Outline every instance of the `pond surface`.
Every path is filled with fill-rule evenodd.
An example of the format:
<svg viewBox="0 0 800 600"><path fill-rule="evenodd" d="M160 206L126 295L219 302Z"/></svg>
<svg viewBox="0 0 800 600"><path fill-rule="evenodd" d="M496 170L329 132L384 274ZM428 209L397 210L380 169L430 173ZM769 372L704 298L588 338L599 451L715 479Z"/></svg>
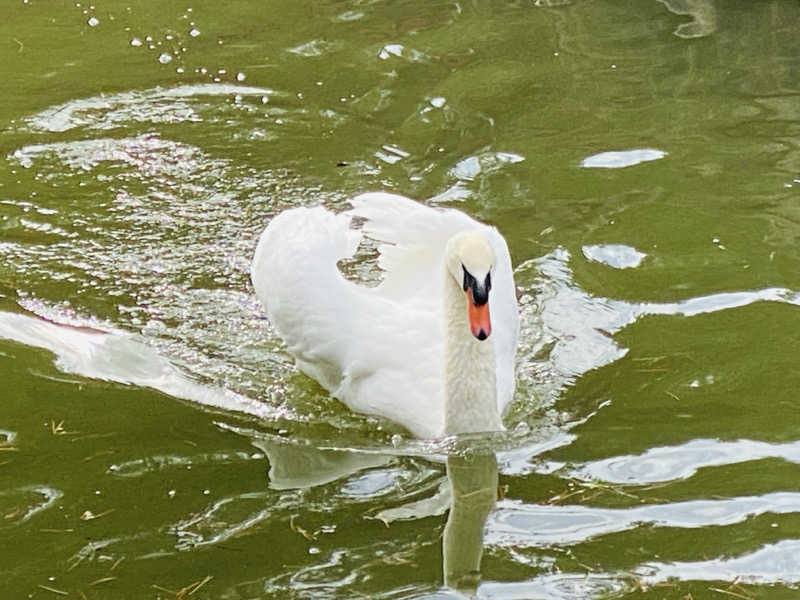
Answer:
<svg viewBox="0 0 800 600"><path fill-rule="evenodd" d="M0 369L4 382L0 416L0 569L4 598L458 598L795 598L800 581L800 399L800 5L794 0L610 0L434 1L110 2L15 0L1 8L0 207ZM291 206L321 204L338 211L355 194L380 188L457 209L497 226L508 239L521 299L522 326L517 397L505 419L509 432L490 438L416 442L395 425L351 413L296 370L254 297L247 272L257 236L272 216Z"/></svg>

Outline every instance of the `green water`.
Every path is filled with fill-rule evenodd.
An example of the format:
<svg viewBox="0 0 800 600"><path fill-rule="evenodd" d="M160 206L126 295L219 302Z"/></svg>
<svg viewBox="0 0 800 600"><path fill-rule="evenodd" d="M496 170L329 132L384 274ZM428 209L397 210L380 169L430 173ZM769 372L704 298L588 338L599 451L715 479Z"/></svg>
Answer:
<svg viewBox="0 0 800 600"><path fill-rule="evenodd" d="M54 2L13 0L0 7L0 374L0 598L459 598L795 598L800 581L800 370L800 251L800 5L794 0L410 2ZM410 441L397 426L350 413L297 371L254 300L247 273L256 238L273 214L298 204L343 208L349 196L378 188L457 208L497 226L508 240L521 293L522 331L517 399L506 416L507 436L464 441L469 450L447 456L448 443Z"/></svg>

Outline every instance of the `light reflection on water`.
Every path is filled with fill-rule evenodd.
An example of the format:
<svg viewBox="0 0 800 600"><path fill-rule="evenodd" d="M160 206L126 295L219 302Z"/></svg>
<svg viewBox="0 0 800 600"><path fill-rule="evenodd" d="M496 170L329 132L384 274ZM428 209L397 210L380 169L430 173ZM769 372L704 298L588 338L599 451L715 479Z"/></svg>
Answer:
<svg viewBox="0 0 800 600"><path fill-rule="evenodd" d="M750 553L730 558L722 558L692 562L654 563L644 565L636 571L645 583L655 584L673 579L689 581L733 581L745 584L772 584L783 583L797 585L800 581L800 563L798 559L800 548L800 539L787 539L774 544L768 544Z"/></svg>
<svg viewBox="0 0 800 600"><path fill-rule="evenodd" d="M92 130L109 130L139 122L154 124L165 123L170 124L205 121L202 115L203 105L197 103L196 98L221 96L226 98L255 97L260 101L276 94L275 90L230 84L211 84L187 85L164 89L126 92L118 94L75 100L49 108L23 120L33 132L63 132L78 128ZM31 164L21 163L27 167Z"/></svg>
<svg viewBox="0 0 800 600"><path fill-rule="evenodd" d="M653 527L674 528L696 528L732 525L762 514L788 514L796 512L800 497L798 493L781 492L755 497L732 498L715 500L699 500L637 506L625 509L601 509L578 505L570 506L526 505L512 501L503 502L492 516L487 543L513 547L544 546L555 543L570 545L649 524Z"/></svg>
<svg viewBox="0 0 800 600"><path fill-rule="evenodd" d="M570 477L588 480L596 480L614 483L639 485L690 478L701 468L728 465L768 458L779 458L791 463L800 463L800 442L791 442L780 444L749 440L726 441L707 439L694 439L680 446L651 448L640 456L618 456L582 465L575 465L570 470Z"/></svg>
<svg viewBox="0 0 800 600"><path fill-rule="evenodd" d="M0 530L18 526L29 521L39 513L53 508L56 502L63 497L63 491L44 485L28 485L17 488L0 490L0 511L4 516L4 520L0 524Z"/></svg>

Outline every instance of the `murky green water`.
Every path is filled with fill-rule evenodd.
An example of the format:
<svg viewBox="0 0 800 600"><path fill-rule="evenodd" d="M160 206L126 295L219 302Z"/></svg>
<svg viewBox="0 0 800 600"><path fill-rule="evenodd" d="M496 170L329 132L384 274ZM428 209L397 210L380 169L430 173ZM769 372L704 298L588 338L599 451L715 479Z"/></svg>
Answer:
<svg viewBox="0 0 800 600"><path fill-rule="evenodd" d="M474 593L485 598L794 598L800 581L800 337L800 6L795 0L750 2L711 0L420 2L55 2L13 0L0 9L0 257L0 532L2 598L447 598ZM295 369L253 297L247 275L256 237L274 213L299 203L342 207L349 196L379 188L458 207L502 229L517 267L523 322L517 399L507 417L508 435L467 441L470 452L447 455L450 444L410 441L394 426L348 412Z"/></svg>

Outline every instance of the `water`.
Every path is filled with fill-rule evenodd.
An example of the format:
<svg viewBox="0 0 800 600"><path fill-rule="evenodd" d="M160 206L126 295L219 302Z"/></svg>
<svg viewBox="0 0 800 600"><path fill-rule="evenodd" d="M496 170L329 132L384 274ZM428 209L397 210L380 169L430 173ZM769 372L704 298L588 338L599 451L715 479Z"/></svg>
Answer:
<svg viewBox="0 0 800 600"><path fill-rule="evenodd" d="M6 386L0 409L0 565L5 597L148 598L576 598L794 597L800 584L796 405L800 278L798 245L800 9L796 2L670 1L379 2L163 3L45 3L29 0L3 8L0 124L0 367ZM380 188L458 208L499 227L509 242L523 305L518 392L503 435L457 441L415 442L394 424L350 413L296 370L253 297L247 272L257 236L271 217L289 206L319 204L340 210L351 195Z"/></svg>

